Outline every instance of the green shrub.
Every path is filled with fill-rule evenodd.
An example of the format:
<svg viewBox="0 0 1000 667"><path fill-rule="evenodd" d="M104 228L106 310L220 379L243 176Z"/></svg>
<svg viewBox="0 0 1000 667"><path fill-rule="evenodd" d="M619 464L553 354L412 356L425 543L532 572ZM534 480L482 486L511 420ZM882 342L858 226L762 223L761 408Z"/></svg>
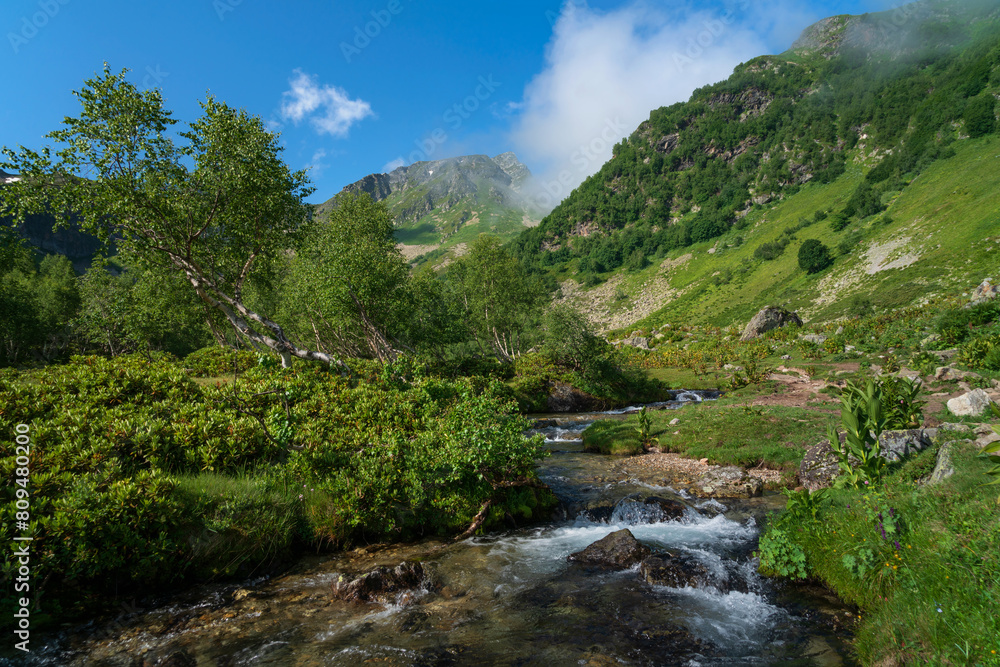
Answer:
<svg viewBox="0 0 1000 667"><path fill-rule="evenodd" d="M244 372L258 363L257 354L249 350L238 350L231 348L225 348L217 345L200 349L191 353L184 358L184 367L191 369L192 375L196 377L217 377Z"/></svg>
<svg viewBox="0 0 1000 667"><path fill-rule="evenodd" d="M799 250L798 257L798 263L801 268L811 274L820 272L830 266L833 262L833 257L830 252L828 247L821 242L815 239L808 239L802 245Z"/></svg>

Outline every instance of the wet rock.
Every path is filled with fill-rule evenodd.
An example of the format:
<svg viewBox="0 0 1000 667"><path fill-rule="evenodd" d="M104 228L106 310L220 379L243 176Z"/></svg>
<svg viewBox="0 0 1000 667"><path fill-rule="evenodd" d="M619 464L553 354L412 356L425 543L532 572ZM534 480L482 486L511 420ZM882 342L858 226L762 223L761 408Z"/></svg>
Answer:
<svg viewBox="0 0 1000 667"><path fill-rule="evenodd" d="M739 467L729 466L710 470L703 474L691 490L698 497L748 498L760 496L763 492L763 482L758 478L750 476L746 471Z"/></svg>
<svg viewBox="0 0 1000 667"><path fill-rule="evenodd" d="M669 552L645 558L640 564L639 573L640 577L649 584L677 588L690 587L694 588L702 586L709 581L710 573L707 567L689 555L676 555Z"/></svg>
<svg viewBox="0 0 1000 667"><path fill-rule="evenodd" d="M576 516L579 519L588 520L595 523L609 523L615 508L612 506L597 506L587 508L580 510Z"/></svg>
<svg viewBox="0 0 1000 667"><path fill-rule="evenodd" d="M758 312L747 325L741 337L742 342L756 338L765 332L792 324L802 327L802 322L798 315L785 309L777 307L767 307Z"/></svg>
<svg viewBox="0 0 1000 667"><path fill-rule="evenodd" d="M685 504L677 500L661 498L661 497L652 496L645 499L644 504L648 506L653 506L659 509L663 517L662 521L670 521L680 519L685 515L687 508Z"/></svg>
<svg viewBox="0 0 1000 667"><path fill-rule="evenodd" d="M899 461L911 454L922 451L932 444L932 438L937 434L935 430L914 429L910 430L897 430L885 431L880 435L879 440L881 451L881 456L887 460L893 462Z"/></svg>
<svg viewBox="0 0 1000 667"><path fill-rule="evenodd" d="M954 414L958 416L978 416L983 414L989 407L991 400L989 395L983 389L975 389L962 396L952 399L947 402L948 409Z"/></svg>
<svg viewBox="0 0 1000 667"><path fill-rule="evenodd" d="M640 562L651 553L649 549L638 542L630 530L624 529L612 533L592 544L583 550L569 555L566 560L585 565L593 565L618 569L626 569Z"/></svg>
<svg viewBox="0 0 1000 667"><path fill-rule="evenodd" d="M164 655L151 652L132 662L133 667L196 667L197 663L197 659L188 651L184 650L177 650Z"/></svg>
<svg viewBox="0 0 1000 667"><path fill-rule="evenodd" d="M533 429L559 428L559 424L558 420L552 419L538 419L533 422L531 426L532 430Z"/></svg>
<svg viewBox="0 0 1000 667"><path fill-rule="evenodd" d="M379 567L354 578L343 576L330 587L335 599L356 602L404 603L413 598L405 593L424 587L427 579L421 563L408 561L394 567Z"/></svg>
<svg viewBox="0 0 1000 667"><path fill-rule="evenodd" d="M556 382L552 385L547 401L547 407L549 411L554 413L598 411L605 408L604 402L568 384Z"/></svg>

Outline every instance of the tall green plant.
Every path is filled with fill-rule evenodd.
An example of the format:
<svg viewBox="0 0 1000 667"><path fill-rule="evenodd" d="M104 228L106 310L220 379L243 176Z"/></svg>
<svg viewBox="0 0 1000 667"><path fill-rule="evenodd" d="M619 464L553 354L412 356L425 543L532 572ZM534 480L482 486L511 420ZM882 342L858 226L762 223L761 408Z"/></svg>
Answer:
<svg viewBox="0 0 1000 667"><path fill-rule="evenodd" d="M987 471L987 474L995 478L994 480L986 485L995 485L1000 484L1000 463L995 463L990 470ZM994 454L1000 454L1000 441L987 446L982 451L982 455L987 456ZM990 406L995 418L1000 418L1000 407L995 403L991 402ZM993 425L992 428L1000 436L1000 425ZM1000 504L1000 496L998 496L998 504Z"/></svg>
<svg viewBox="0 0 1000 667"><path fill-rule="evenodd" d="M880 482L887 461L881 455L879 437L885 429L888 422L883 406L886 395L881 385L870 378L863 388L849 381L842 394L841 424L846 436L842 446L836 429L831 425L829 432L831 448L838 458L842 483L858 489L861 485Z"/></svg>

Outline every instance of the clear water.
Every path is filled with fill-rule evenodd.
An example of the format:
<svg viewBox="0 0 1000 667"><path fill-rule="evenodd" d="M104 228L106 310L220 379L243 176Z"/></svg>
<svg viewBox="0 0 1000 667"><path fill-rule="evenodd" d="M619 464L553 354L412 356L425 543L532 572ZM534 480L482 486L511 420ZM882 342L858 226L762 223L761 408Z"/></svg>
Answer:
<svg viewBox="0 0 1000 667"><path fill-rule="evenodd" d="M252 594L235 601L236 585L199 587L161 606L52 637L26 661L8 664L55 665L453 665L851 665L843 638L825 627L823 616L842 612L821 599L791 598L757 576L751 556L758 534L758 517L773 504L768 501L693 501L667 487L652 487L615 475L610 458L582 452L578 435L597 415L573 415L541 430L554 454L543 463L539 474L564 501L563 519L542 525L458 542L435 541L304 559L285 576L241 585ZM567 563L567 556L624 527L655 552L667 550L695 559L709 574L697 587L676 588L646 584L634 568L616 573ZM421 559L434 584L399 604L352 604L330 599L330 586L342 573L363 571L378 565L395 565L405 559ZM688 507L681 519L667 521L658 507L640 502L651 494L683 501ZM580 509L602 507L608 522L594 520Z"/></svg>

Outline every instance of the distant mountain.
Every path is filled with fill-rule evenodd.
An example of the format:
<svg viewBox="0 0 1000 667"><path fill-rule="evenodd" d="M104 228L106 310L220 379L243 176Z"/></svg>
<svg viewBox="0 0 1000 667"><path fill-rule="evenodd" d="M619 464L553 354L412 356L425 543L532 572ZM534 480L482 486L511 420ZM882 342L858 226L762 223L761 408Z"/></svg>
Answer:
<svg viewBox="0 0 1000 667"><path fill-rule="evenodd" d="M609 329L664 322L744 324L757 309L774 303L800 309L806 318L821 319L849 313L852 301L887 308L904 306L975 284L999 270L991 239L1000 227L1000 120L1000 0L922 0L887 12L827 18L808 28L788 52L758 57L738 66L727 80L695 90L689 101L658 109L614 149L612 157L535 227L522 233L510 246L524 263L549 271L561 281L564 297L581 305L598 325ZM831 268L811 275L797 266L797 250L810 238L826 244L837 258Z"/></svg>
<svg viewBox="0 0 1000 667"><path fill-rule="evenodd" d="M100 241L95 237L81 231L74 225L69 228L57 230L53 229L56 219L50 215L35 215L28 216L24 223L17 227L18 234L41 254L60 254L68 257L77 271L82 272L89 267L101 246ZM0 187L19 178L17 175L0 170ZM0 218L0 225L7 226L11 224L10 219Z"/></svg>
<svg viewBox="0 0 1000 667"><path fill-rule="evenodd" d="M523 191L532 174L513 153L507 152L492 158L481 154L417 163L399 168L387 174L372 174L344 188L343 192L366 192L377 201L385 201L394 218L400 247L408 259L436 264L446 261L448 257L462 254L466 246L481 233L489 233L508 239L539 222L541 216L532 209ZM333 198L315 208L320 217L335 205Z"/></svg>

